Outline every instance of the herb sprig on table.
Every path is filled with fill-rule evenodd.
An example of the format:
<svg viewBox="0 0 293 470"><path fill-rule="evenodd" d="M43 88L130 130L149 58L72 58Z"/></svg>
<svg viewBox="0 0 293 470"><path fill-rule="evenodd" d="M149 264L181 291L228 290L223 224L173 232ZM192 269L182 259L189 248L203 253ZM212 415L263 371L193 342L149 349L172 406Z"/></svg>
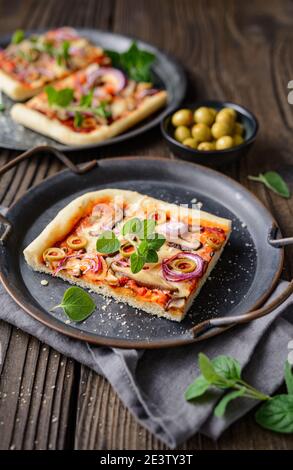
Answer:
<svg viewBox="0 0 293 470"><path fill-rule="evenodd" d="M64 295L60 304L51 309L52 310L59 308L62 308L67 316L73 321L77 322L82 321L89 317L93 312L95 310L96 306L93 300L89 294L80 287L73 286L69 288L65 291Z"/></svg>
<svg viewBox="0 0 293 470"><path fill-rule="evenodd" d="M105 52L111 59L113 67L121 68L123 70L127 73L128 77L138 82L151 82L151 67L155 59L155 55L148 51L138 48L137 43L133 42L127 51L120 53L116 51L110 50L106 50Z"/></svg>
<svg viewBox="0 0 293 470"><path fill-rule="evenodd" d="M284 374L288 393L271 397L259 391L242 379L241 374L241 367L238 361L232 357L221 355L211 360L204 354L200 352L198 361L201 374L187 389L185 393L186 400L191 401L203 396L209 389L216 388L222 390L230 390L220 400L217 404L214 410L214 414L218 417L222 417L225 413L227 407L230 402L238 398L243 397L259 400L264 402L258 410L255 415L256 422L263 427L276 432L285 433L293 433L293 376L290 364L286 361Z"/></svg>
<svg viewBox="0 0 293 470"><path fill-rule="evenodd" d="M130 257L130 265L132 273L137 273L142 270L144 265L147 263L154 263L158 262L158 256L157 252L165 242L165 237L162 235L155 232L156 221L151 219L146 219L142 220L138 218L132 218L125 223L121 232L125 239L129 241L134 246L135 250ZM113 231L107 230L100 235L96 243L96 248L98 252L106 254L112 254L118 251L120 247L120 242Z"/></svg>
<svg viewBox="0 0 293 470"><path fill-rule="evenodd" d="M248 178L252 181L260 182L260 183L264 184L267 188L271 190L280 196L286 198L290 198L290 192L288 186L280 174L274 171L269 171L265 173L261 173L257 176L253 176L249 175Z"/></svg>

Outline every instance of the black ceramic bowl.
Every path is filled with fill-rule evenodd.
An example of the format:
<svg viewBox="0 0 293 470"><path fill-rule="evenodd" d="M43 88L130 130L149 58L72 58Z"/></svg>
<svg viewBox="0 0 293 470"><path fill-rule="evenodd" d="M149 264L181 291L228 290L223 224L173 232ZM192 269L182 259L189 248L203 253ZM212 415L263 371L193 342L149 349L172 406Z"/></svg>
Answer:
<svg viewBox="0 0 293 470"><path fill-rule="evenodd" d="M246 155L254 142L258 131L258 122L254 115L245 108L234 103L210 100L197 102L191 105L185 106L184 105L168 114L161 122L161 130L170 148L177 157L188 161L212 167L219 167L229 164L237 159ZM242 144L229 149L208 151L202 151L190 148L177 141L174 137L174 131L175 129L171 122L172 115L179 109L185 108L190 109L193 111L202 106L212 107L218 110L224 107L232 107L237 113L237 121L243 125L245 130L244 135L244 141Z"/></svg>

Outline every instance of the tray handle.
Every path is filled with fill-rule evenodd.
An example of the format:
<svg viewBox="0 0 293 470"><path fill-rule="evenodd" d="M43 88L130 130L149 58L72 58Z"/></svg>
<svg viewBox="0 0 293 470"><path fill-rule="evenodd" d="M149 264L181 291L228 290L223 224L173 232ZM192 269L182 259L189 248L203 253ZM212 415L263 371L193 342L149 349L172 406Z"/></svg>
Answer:
<svg viewBox="0 0 293 470"><path fill-rule="evenodd" d="M190 330L195 340L204 339L218 334L238 324L242 324L256 319L264 316L270 313L275 309L285 302L290 296L293 292L293 278L284 291L275 299L271 303L260 308L240 315L210 319L202 322L195 326Z"/></svg>
<svg viewBox="0 0 293 470"><path fill-rule="evenodd" d="M279 230L277 225L275 224L273 224L269 231L268 236L268 243L272 246L278 248L288 245L293 244L293 237L281 238L277 239L278 230Z"/></svg>
<svg viewBox="0 0 293 470"><path fill-rule="evenodd" d="M80 166L75 165L67 156L60 151L51 146L45 145L40 145L42 146L37 146L22 153L2 167L0 170L0 176L4 175L8 171L22 161L27 159L39 153L49 153L53 155L58 159L70 170L76 174L80 175L85 173L92 169L92 168L98 164L97 160L93 160L84 164Z"/></svg>
<svg viewBox="0 0 293 470"><path fill-rule="evenodd" d="M82 165L83 166L78 166L71 161L67 156L58 150L53 147L45 145L40 145L42 146L37 146L22 153L10 161L5 165L0 168L0 177L8 171L19 163L37 154L42 153L49 153L53 155L63 163L66 167L77 175L81 175L87 172L93 168L98 164L97 160L93 160ZM0 245L3 245L12 229L12 224L4 215L0 214L0 226L3 225L5 230L0 234Z"/></svg>

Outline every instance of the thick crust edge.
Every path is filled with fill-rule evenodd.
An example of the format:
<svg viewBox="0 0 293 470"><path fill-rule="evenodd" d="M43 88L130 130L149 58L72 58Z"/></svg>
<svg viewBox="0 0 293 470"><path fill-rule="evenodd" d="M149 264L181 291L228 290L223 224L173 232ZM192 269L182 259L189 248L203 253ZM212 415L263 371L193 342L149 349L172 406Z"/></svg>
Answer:
<svg viewBox="0 0 293 470"><path fill-rule="evenodd" d="M57 119L50 119L45 115L35 110L31 109L24 104L15 104L11 110L11 117L17 122L41 134L45 135L66 145L86 145L100 142L120 134L152 114L166 104L167 98L167 91L161 91L154 96L147 98L140 108L132 112L126 117L119 120L108 126L103 126L97 130L86 134L75 132L63 125Z"/></svg>
<svg viewBox="0 0 293 470"><path fill-rule="evenodd" d="M8 96L12 99L16 101L22 101L30 98L41 91L43 87L33 89L25 86L19 81L11 77L7 74L4 71L0 70L0 90L4 92Z"/></svg>

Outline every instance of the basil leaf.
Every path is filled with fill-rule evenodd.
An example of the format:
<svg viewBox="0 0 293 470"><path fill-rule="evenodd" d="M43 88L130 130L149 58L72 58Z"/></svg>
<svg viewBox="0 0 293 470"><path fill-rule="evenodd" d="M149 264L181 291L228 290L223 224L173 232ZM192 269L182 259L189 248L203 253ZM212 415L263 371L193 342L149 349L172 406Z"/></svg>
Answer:
<svg viewBox="0 0 293 470"><path fill-rule="evenodd" d="M144 219L142 222L142 224L141 229L137 232L137 236L141 239L147 239L151 238L155 229L156 223L156 221L152 219Z"/></svg>
<svg viewBox="0 0 293 470"><path fill-rule="evenodd" d="M219 384L222 386L228 385L226 380L217 373L212 362L205 354L201 353L199 353L199 367L202 374L207 381L211 384L217 385Z"/></svg>
<svg viewBox="0 0 293 470"><path fill-rule="evenodd" d="M25 38L24 31L19 29L15 31L12 37L11 42L13 44L17 44L21 43L24 39Z"/></svg>
<svg viewBox="0 0 293 470"><path fill-rule="evenodd" d="M147 256L147 255L149 248L148 242L145 240L143 240L140 244L137 249L138 254L142 256Z"/></svg>
<svg viewBox="0 0 293 470"><path fill-rule="evenodd" d="M128 77L138 82L142 81L145 82L151 82L151 67L155 59L155 55L150 52L145 50L139 49L136 42L133 42L127 51L120 53L115 51L107 50L105 51L107 55L111 58L112 64L115 67L121 68L127 73Z"/></svg>
<svg viewBox="0 0 293 470"><path fill-rule="evenodd" d="M76 128L80 128L81 127L84 120L84 118L82 114L78 111L75 113L74 120L74 125Z"/></svg>
<svg viewBox="0 0 293 470"><path fill-rule="evenodd" d="M160 234L156 233L155 233L149 238L148 242L149 244L149 248L157 251L162 247L166 240L164 236Z"/></svg>
<svg viewBox="0 0 293 470"><path fill-rule="evenodd" d="M157 263L159 259L158 256L157 252L155 250L149 249L147 252L146 258L146 262L149 263Z"/></svg>
<svg viewBox="0 0 293 470"><path fill-rule="evenodd" d="M216 372L220 375L228 380L237 380L241 378L241 367L238 361L235 359L231 357L223 355L220 355L215 358L211 361L213 365Z"/></svg>
<svg viewBox="0 0 293 470"><path fill-rule="evenodd" d="M215 408L214 411L215 416L220 417L222 417L225 413L228 404L233 400L244 395L246 391L246 387L242 387L241 389L230 392L223 397L219 402Z"/></svg>
<svg viewBox="0 0 293 470"><path fill-rule="evenodd" d="M111 116L111 112L108 110L107 109L107 103L103 102L101 102L99 106L94 109L93 112L97 115L103 118L109 118Z"/></svg>
<svg viewBox="0 0 293 470"><path fill-rule="evenodd" d="M290 192L288 187L286 183L281 176L281 175L274 171L269 171L263 174L261 173L260 172L259 176L247 176L250 180L263 183L265 186L280 196L286 198L290 198Z"/></svg>
<svg viewBox="0 0 293 470"><path fill-rule="evenodd" d="M292 366L290 365L288 361L286 361L285 366L285 371L284 375L288 393L289 395L293 395L293 379Z"/></svg>
<svg viewBox="0 0 293 470"><path fill-rule="evenodd" d="M120 246L120 243L113 231L107 230L102 233L99 237L96 243L96 248L98 252L106 254L114 253L119 250Z"/></svg>
<svg viewBox="0 0 293 470"><path fill-rule="evenodd" d="M137 273L142 270L143 267L145 263L145 257L140 255L136 253L133 253L130 257L131 269L132 273L136 274Z"/></svg>
<svg viewBox="0 0 293 470"><path fill-rule="evenodd" d="M192 400L203 395L208 389L210 386L210 384L201 374L193 383L189 385L185 392L185 399L188 401Z"/></svg>
<svg viewBox="0 0 293 470"><path fill-rule="evenodd" d="M257 411L255 415L256 422L263 427L270 430L281 433L293 433L293 395L277 395L264 403Z"/></svg>
<svg viewBox="0 0 293 470"><path fill-rule="evenodd" d="M64 294L61 304L53 308L61 307L69 318L74 321L78 322L84 320L92 314L96 307L95 303L89 294L85 291L79 287L74 286L67 289Z"/></svg>
<svg viewBox="0 0 293 470"><path fill-rule="evenodd" d="M122 229L122 233L123 235L132 234L137 234L141 229L142 225L142 221L138 218L132 218L125 223Z"/></svg>
<svg viewBox="0 0 293 470"><path fill-rule="evenodd" d="M80 105L81 107L85 107L87 108L91 107L93 98L93 90L87 94L82 96L80 100Z"/></svg>
<svg viewBox="0 0 293 470"><path fill-rule="evenodd" d="M50 85L45 87L45 91L47 95L48 101L48 102L50 106L55 105L62 107L67 107L72 101L74 96L74 92L73 89L69 88L65 88L58 91L53 87Z"/></svg>

